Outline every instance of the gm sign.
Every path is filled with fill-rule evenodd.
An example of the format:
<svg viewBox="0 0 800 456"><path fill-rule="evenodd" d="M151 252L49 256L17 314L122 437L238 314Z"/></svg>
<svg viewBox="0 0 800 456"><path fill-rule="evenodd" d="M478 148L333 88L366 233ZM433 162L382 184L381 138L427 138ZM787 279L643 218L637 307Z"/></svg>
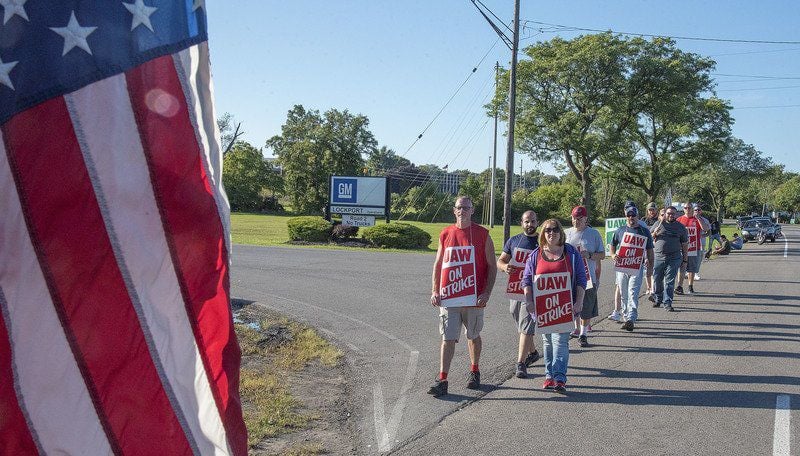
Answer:
<svg viewBox="0 0 800 456"><path fill-rule="evenodd" d="M332 188L332 204L341 203L348 203L355 204L357 201L357 179L353 178L333 177Z"/></svg>

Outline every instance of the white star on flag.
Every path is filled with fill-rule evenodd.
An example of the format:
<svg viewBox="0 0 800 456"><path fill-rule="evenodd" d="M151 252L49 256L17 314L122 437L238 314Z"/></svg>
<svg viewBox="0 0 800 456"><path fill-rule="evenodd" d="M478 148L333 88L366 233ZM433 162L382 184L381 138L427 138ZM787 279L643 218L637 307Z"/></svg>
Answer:
<svg viewBox="0 0 800 456"><path fill-rule="evenodd" d="M3 24L6 24L15 14L26 20L29 20L25 10L24 5L27 0L0 0L0 5L2 5L4 9L4 15Z"/></svg>
<svg viewBox="0 0 800 456"><path fill-rule="evenodd" d="M122 2L123 4L128 11L133 14L131 29L132 31L139 25L144 25L153 32L154 32L150 19L150 16L159 8L147 6L144 4L144 0L135 0L135 3L131 4Z"/></svg>
<svg viewBox="0 0 800 456"><path fill-rule="evenodd" d="M11 81L9 74L12 69L17 65L17 61L5 63L0 58L0 84L4 85L8 87L14 91L14 87Z"/></svg>
<svg viewBox="0 0 800 456"><path fill-rule="evenodd" d="M63 37L65 41L62 56L66 55L69 51L75 47L78 47L84 50L91 55L92 53L87 41L88 36L98 28L96 27L83 27L78 23L73 10L68 24L64 27L50 27L51 30Z"/></svg>

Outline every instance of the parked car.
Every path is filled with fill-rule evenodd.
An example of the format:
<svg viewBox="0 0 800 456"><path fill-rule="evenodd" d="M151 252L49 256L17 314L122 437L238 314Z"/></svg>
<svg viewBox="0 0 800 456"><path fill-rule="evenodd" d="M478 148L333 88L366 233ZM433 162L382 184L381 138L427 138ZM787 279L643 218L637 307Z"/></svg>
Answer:
<svg viewBox="0 0 800 456"><path fill-rule="evenodd" d="M754 217L750 216L738 216L737 219L737 228L741 230L746 222L752 219Z"/></svg>
<svg viewBox="0 0 800 456"><path fill-rule="evenodd" d="M768 217L756 217L744 223L741 229L741 235L745 242L755 240L760 230L765 230L766 239L773 242L782 235L780 224L773 223Z"/></svg>

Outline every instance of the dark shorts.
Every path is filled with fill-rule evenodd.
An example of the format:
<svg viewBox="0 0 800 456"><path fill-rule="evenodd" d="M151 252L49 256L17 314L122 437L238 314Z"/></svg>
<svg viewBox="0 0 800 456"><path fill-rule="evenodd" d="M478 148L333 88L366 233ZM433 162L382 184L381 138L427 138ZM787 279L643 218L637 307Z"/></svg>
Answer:
<svg viewBox="0 0 800 456"><path fill-rule="evenodd" d="M511 300L510 303L510 312L512 316L517 324L517 329L519 334L531 335L535 334L535 323L527 311L525 303L521 301Z"/></svg>
<svg viewBox="0 0 800 456"><path fill-rule="evenodd" d="M700 258L699 254L696 256L688 256L687 259L686 272L696 273L699 272Z"/></svg>
<svg viewBox="0 0 800 456"><path fill-rule="evenodd" d="M583 319L588 319L600 316L599 315L598 303L597 294L597 290L595 286L591 288L586 290L584 299L583 306L580 316Z"/></svg>

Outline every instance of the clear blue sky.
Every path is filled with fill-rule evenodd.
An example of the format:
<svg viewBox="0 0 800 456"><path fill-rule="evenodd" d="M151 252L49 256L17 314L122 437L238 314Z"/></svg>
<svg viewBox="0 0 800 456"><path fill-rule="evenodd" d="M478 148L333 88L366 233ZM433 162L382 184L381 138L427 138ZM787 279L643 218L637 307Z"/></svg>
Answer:
<svg viewBox="0 0 800 456"><path fill-rule="evenodd" d="M207 2L210 47L218 113L229 112L244 125L244 139L259 147L279 131L289 109L296 104L322 111L335 108L366 115L379 145L390 147L416 164L432 163L452 169L485 170L492 150L492 121L487 118L482 107L491 95L495 60L507 66L511 54L469 0L234 0ZM635 1L522 1L523 46L558 36L569 39L587 31L539 32L541 26L523 21L537 21L574 27L673 36L800 42L800 1ZM733 104L733 133L791 171L800 172L800 155L797 148L800 125L800 44L765 44L678 40L679 48L715 58L718 95ZM513 16L513 0L484 0L484 4L509 24ZM517 155L515 170L536 168L553 173L550 165L533 163L527 156ZM460 92L416 144L409 147L465 79ZM505 167L505 138L498 138L498 167ZM476 72L466 79L485 55Z"/></svg>

